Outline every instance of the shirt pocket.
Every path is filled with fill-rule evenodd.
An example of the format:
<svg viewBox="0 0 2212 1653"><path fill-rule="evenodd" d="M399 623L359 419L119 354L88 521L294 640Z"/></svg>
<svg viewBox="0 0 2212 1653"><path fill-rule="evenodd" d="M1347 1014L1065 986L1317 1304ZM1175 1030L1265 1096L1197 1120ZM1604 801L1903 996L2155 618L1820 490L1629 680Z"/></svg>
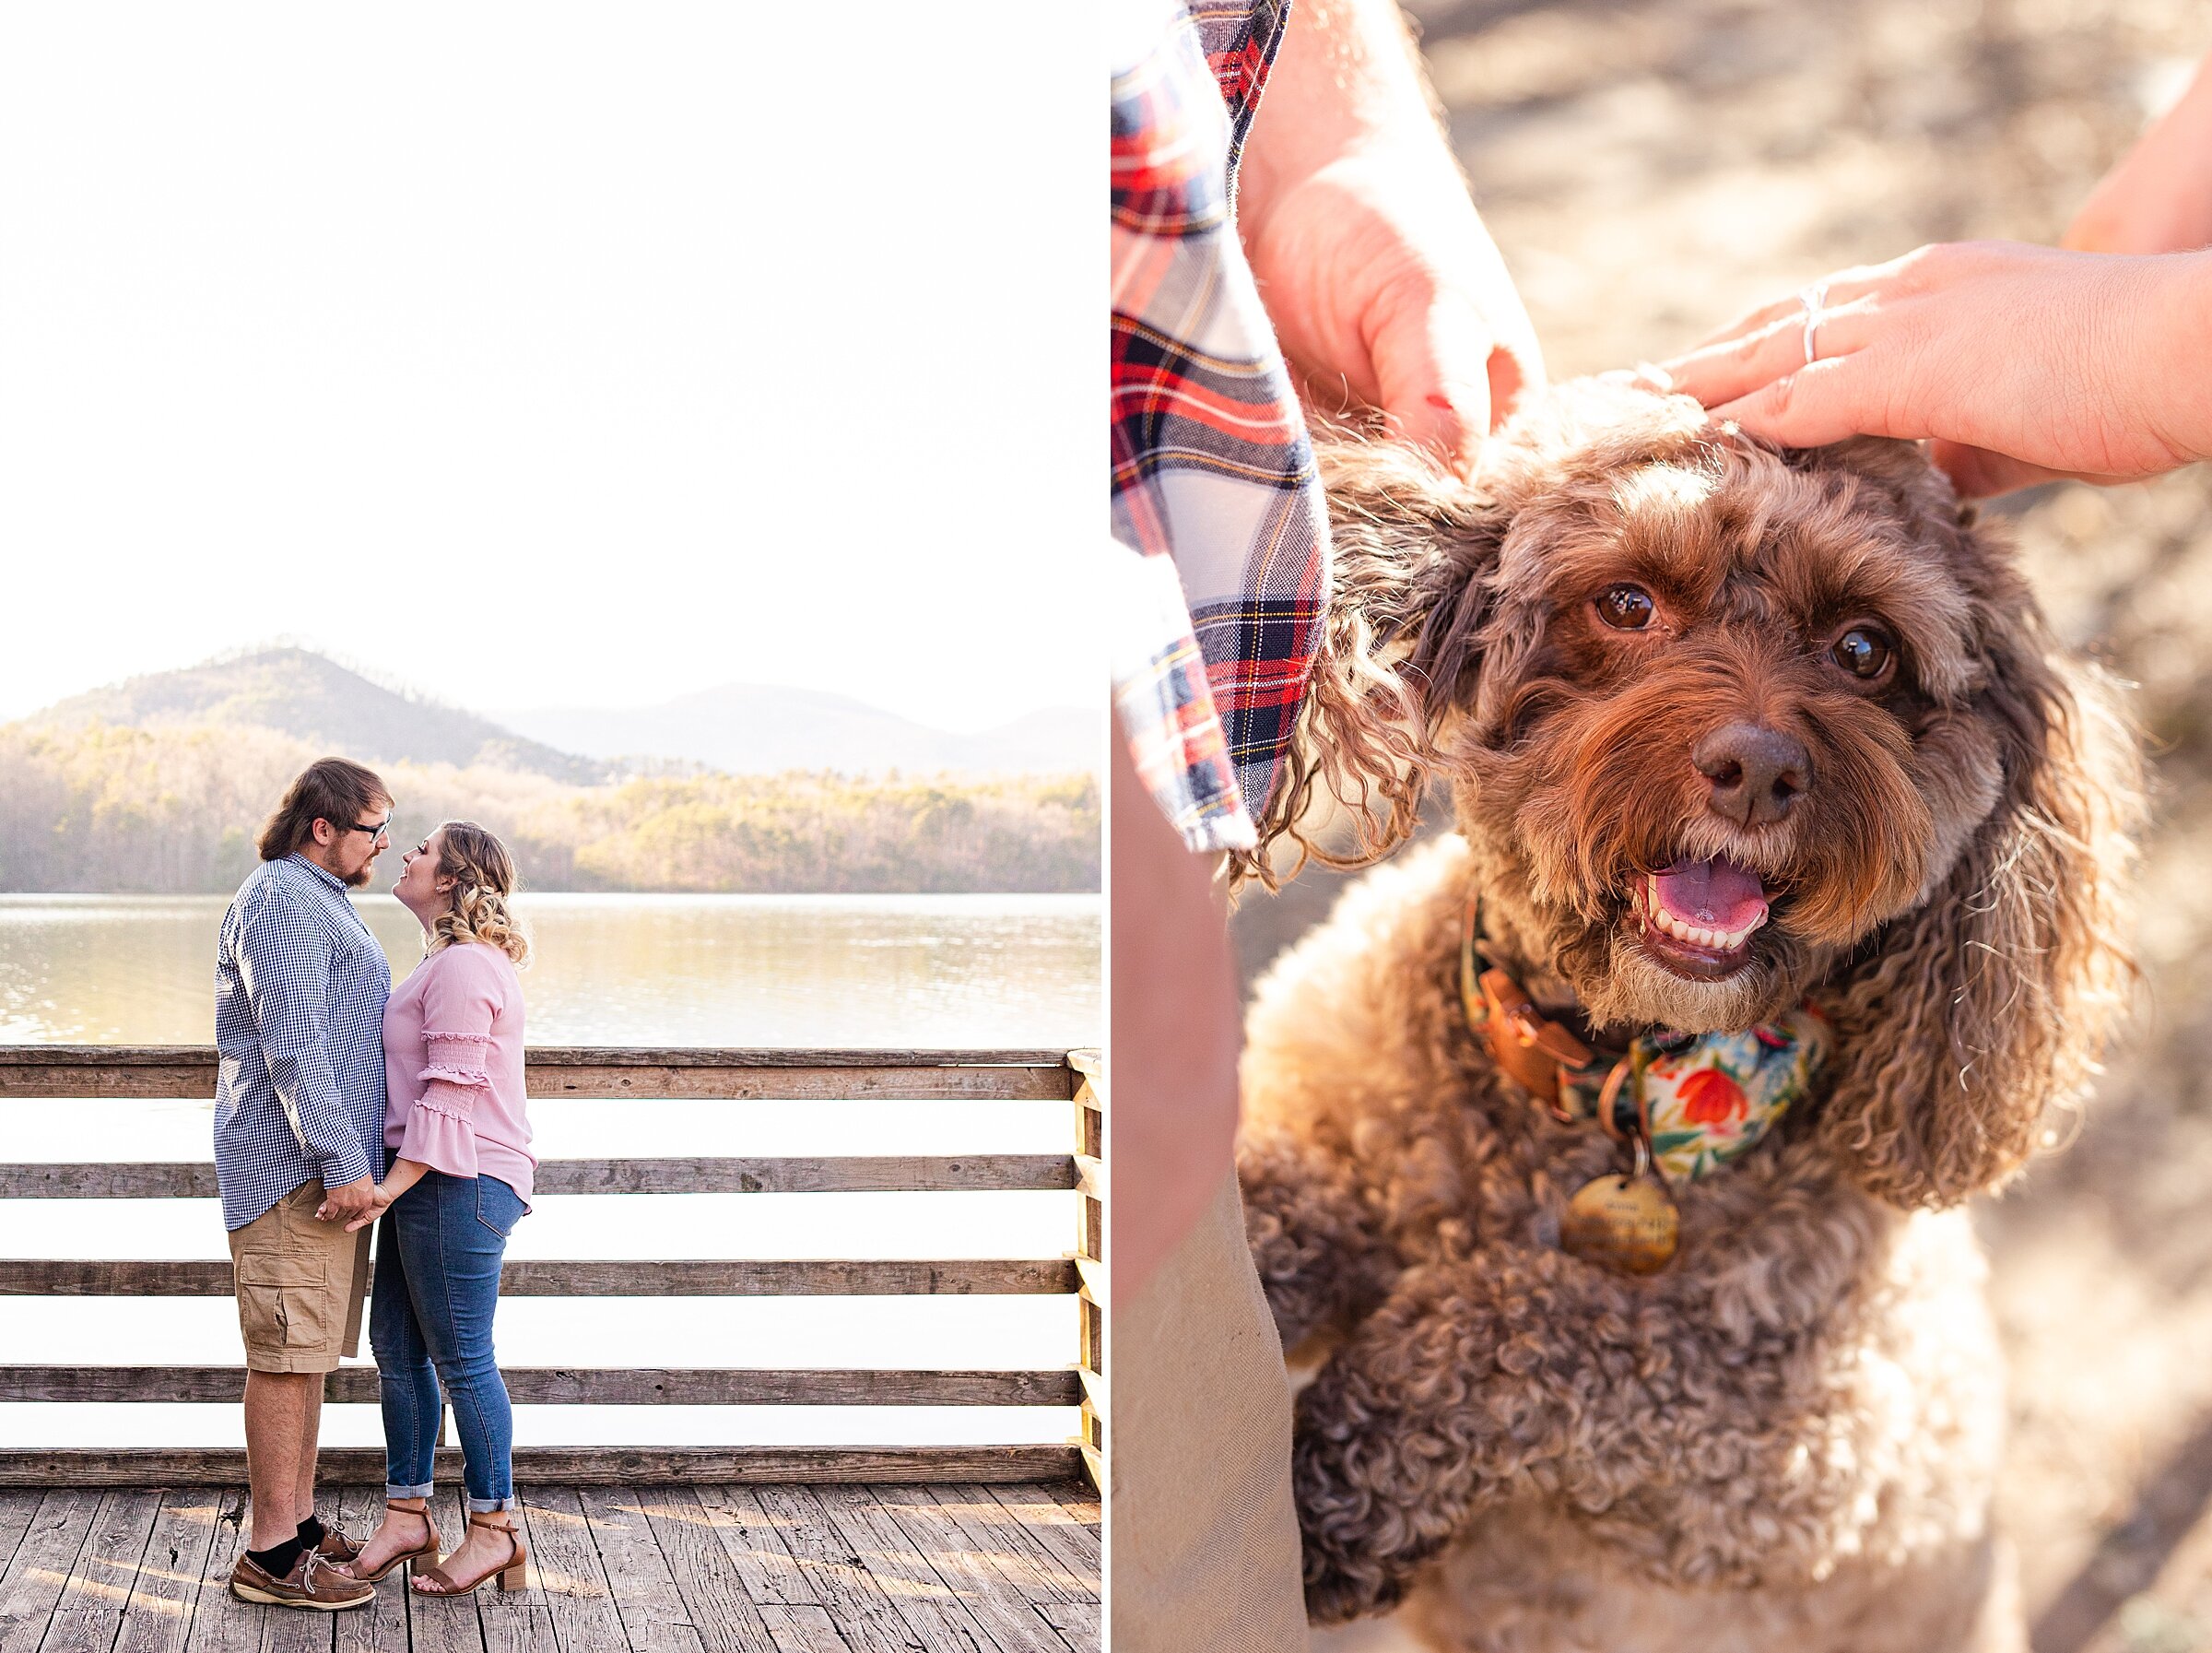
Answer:
<svg viewBox="0 0 2212 1653"><path fill-rule="evenodd" d="M312 1348L330 1341L326 1263L323 1260L265 1254L248 1254L240 1257L236 1267L236 1285L242 1326L250 1337L275 1346Z"/></svg>

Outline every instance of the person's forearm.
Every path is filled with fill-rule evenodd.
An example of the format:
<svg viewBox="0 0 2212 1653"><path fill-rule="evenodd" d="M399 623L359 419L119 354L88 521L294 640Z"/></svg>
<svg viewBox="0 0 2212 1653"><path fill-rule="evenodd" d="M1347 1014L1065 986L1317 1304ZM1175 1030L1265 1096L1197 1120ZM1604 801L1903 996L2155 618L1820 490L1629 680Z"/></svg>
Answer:
<svg viewBox="0 0 2212 1653"><path fill-rule="evenodd" d="M1112 1111L1108 1127L1112 1184L1112 1292L1116 1304L1130 1300L1187 1235L1232 1170L1237 1119L1241 1016L1233 958L1210 862L1189 851L1155 805L1135 771L1117 723L1112 742L1111 856Z"/></svg>
<svg viewBox="0 0 2212 1653"><path fill-rule="evenodd" d="M2134 254L2171 252L2212 245L2212 56L2206 57L2177 103L2159 119L2097 186L2067 230L2062 244L2073 250Z"/></svg>
<svg viewBox="0 0 2212 1653"><path fill-rule="evenodd" d="M1448 172L1458 189L1465 186L1442 134L1402 14L1393 0L1298 0L1252 127L1241 167L1238 212L1249 243L1263 227L1273 204L1288 188L1358 148L1381 144L1398 148L1406 163L1432 165Z"/></svg>
<svg viewBox="0 0 2212 1653"><path fill-rule="evenodd" d="M380 1185L387 1200L395 1200L418 1182L427 1174L429 1167L423 1163L404 1158L395 1160Z"/></svg>
<svg viewBox="0 0 2212 1653"><path fill-rule="evenodd" d="M1483 438L1545 376L1535 334L1504 263L1482 221L1440 125L1402 17L1393 0L1301 0L1294 6L1244 151L1237 213L1242 248L1285 357L1310 407L1338 413L1380 412L1389 431L1465 471L1477 462Z"/></svg>
<svg viewBox="0 0 2212 1653"><path fill-rule="evenodd" d="M319 1179L328 1187L339 1187L369 1175L373 1169L366 1150L342 1106L328 1053L318 1042L298 1048L264 1049L271 1082Z"/></svg>
<svg viewBox="0 0 2212 1653"><path fill-rule="evenodd" d="M2159 319L2147 329L2145 414L2159 439L2178 455L2197 462L2212 458L2212 251L2169 254L2158 261L2167 273Z"/></svg>

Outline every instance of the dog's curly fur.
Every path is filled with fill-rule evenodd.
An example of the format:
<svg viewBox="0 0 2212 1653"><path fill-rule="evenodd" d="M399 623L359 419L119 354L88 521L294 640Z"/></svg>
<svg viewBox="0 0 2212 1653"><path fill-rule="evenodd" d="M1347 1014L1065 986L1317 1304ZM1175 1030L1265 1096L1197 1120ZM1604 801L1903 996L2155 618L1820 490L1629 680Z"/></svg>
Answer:
<svg viewBox="0 0 2212 1653"><path fill-rule="evenodd" d="M1411 762L1365 778L1388 806L1374 844L1399 839L1430 775L1451 784L1460 832L1371 874L1264 982L1250 1018L1241 1163L1254 1256L1286 1345L1327 1350L1298 1403L1295 1467L1311 1612L1322 1622L1380 1612L1412 1592L1411 1622L1439 1648L1910 1648L2015 1646L2021 1632L1988 1519L2004 1409L1980 1253L1958 1203L2010 1177L2083 1084L2129 974L2117 937L2138 786L2135 745L2102 679L2055 646L2007 552L1909 444L1866 441L1782 453L1711 424L1691 401L1583 381L1523 415L1471 484L1389 443L1324 443L1340 608L1312 715L1317 742ZM1464 900L1479 886L1492 949L1544 1004L1579 1003L1601 1030L1744 1028L1811 996L1838 1034L1822 1087L1745 1161L1680 1188L1681 1249L1665 1272L1632 1280L1566 1256L1557 1243L1565 1198L1620 1162L1602 1132L1558 1122L1495 1071L1463 1020L1456 976ZM1627 903L1641 876L1685 856L1725 855L1760 871L1774 907L1747 964L1718 981L1678 974L1639 943ZM1745 828L1720 817L1688 751L1709 729L1746 718L1790 732L1811 754L1811 784L1781 821ZM1879 684L1850 679L1828 653L1840 628L1873 621L1895 642L1897 666ZM1658 620L1633 634L1604 626L1593 598L1623 579L1652 592Z"/></svg>

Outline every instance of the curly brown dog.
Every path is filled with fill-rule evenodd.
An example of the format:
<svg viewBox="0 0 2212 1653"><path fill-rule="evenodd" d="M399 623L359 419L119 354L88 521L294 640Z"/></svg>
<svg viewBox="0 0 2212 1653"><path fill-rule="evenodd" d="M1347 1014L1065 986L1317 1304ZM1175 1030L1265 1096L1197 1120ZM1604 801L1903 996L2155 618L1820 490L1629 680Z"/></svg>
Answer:
<svg viewBox="0 0 2212 1653"><path fill-rule="evenodd" d="M1867 441L1780 454L1707 421L1688 399L1584 381L1520 418L1473 484L1385 443L1328 448L1340 603L1315 731L1403 806L1430 773L1450 782L1459 832L1371 876L1264 981L1250 1018L1241 1166L1254 1255L1286 1345L1327 1351L1297 1408L1295 1470L1312 1616L1328 1623L1408 1603L1407 1621L1438 1648L1846 1652L2021 1647L2022 1628L1989 1517L2003 1427L2002 1364L1983 1295L1983 1260L1959 1203L2015 1174L2083 1083L2129 976L2116 934L2139 780L2134 743L2100 681L2055 645L2009 554L1909 444ZM1637 1175L1635 1108L1577 1119L1500 1070L1487 1038L1567 1034L1605 1071L1635 1041L1740 1032L1793 1016L1820 1032L1826 1060L1754 1147L1692 1177ZM1672 1260L1647 1277L1561 1240L1571 1200L1607 1176L1664 1189L1679 1218ZM1473 950L1536 1007L1503 1035L1462 987Z"/></svg>

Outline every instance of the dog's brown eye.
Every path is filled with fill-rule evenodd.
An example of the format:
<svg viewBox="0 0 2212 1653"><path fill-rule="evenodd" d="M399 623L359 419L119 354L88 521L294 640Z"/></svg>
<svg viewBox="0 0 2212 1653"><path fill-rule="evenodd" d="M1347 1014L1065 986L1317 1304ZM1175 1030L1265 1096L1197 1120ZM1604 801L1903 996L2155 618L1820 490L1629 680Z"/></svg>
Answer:
<svg viewBox="0 0 2212 1653"><path fill-rule="evenodd" d="M1881 676L1888 668L1893 656L1893 648L1888 639L1876 628L1861 626L1847 631L1831 648L1831 656L1844 671L1862 680L1872 680Z"/></svg>
<svg viewBox="0 0 2212 1653"><path fill-rule="evenodd" d="M1654 613L1654 604L1649 594L1638 585L1623 583L1610 586L1597 597L1596 608L1605 623L1617 629L1640 630L1648 626Z"/></svg>

